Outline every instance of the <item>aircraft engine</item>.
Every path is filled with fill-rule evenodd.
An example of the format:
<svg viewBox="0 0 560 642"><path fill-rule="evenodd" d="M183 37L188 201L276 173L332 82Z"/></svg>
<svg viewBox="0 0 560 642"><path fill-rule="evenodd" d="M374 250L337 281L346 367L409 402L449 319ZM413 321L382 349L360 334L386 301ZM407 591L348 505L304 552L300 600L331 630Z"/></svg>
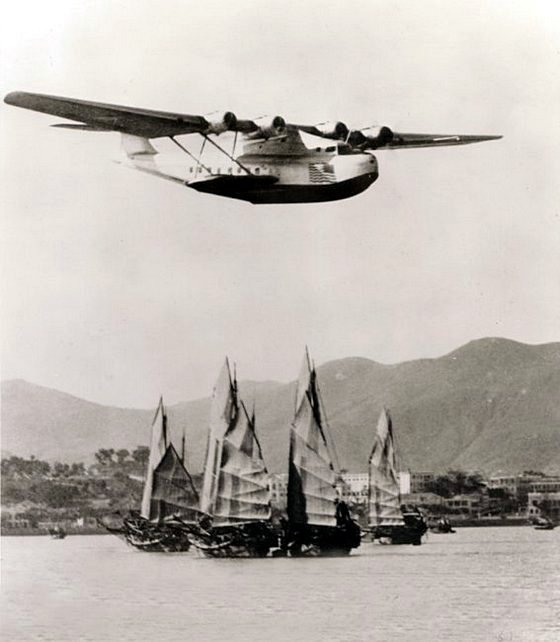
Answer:
<svg viewBox="0 0 560 642"><path fill-rule="evenodd" d="M206 133L211 134L220 134L226 131L232 131L236 130L238 121L236 115L232 112L229 111L224 113L220 119L214 119L215 115L206 118L210 124Z"/></svg>
<svg viewBox="0 0 560 642"><path fill-rule="evenodd" d="M390 143L393 139L394 135L391 129L385 126L379 127L370 127L360 130L352 130L349 135L348 140L350 145L364 149L376 149Z"/></svg>
<svg viewBox="0 0 560 642"><path fill-rule="evenodd" d="M331 139L340 140L345 140L348 134L349 130L345 123L340 121L335 122L328 122L319 124L314 127L320 132L323 137Z"/></svg>
<svg viewBox="0 0 560 642"><path fill-rule="evenodd" d="M264 116L259 118L253 120L253 122L258 128L247 135L251 138L268 138L285 135L287 131L285 119L280 116L269 117Z"/></svg>

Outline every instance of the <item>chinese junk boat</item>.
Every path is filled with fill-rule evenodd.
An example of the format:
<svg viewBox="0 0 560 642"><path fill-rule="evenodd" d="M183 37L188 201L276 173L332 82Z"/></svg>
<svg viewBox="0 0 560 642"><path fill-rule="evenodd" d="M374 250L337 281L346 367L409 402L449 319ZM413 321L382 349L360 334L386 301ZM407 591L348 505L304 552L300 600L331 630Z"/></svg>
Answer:
<svg viewBox="0 0 560 642"><path fill-rule="evenodd" d="M360 528L352 519L344 502L338 502L335 486L336 477L333 464L334 452L327 439L325 414L321 404L315 368L311 366L308 353L306 353L296 392L296 408L290 434L287 521L283 535L282 552L294 556L344 555L360 545Z"/></svg>
<svg viewBox="0 0 560 642"><path fill-rule="evenodd" d="M269 476L265 466L259 442L256 436L254 416L250 417L243 402L239 400L236 380L232 378L227 358L213 392L208 444L200 502L200 511L203 515L199 523L199 528L191 537L192 544L207 557L265 557L271 549L278 546L278 537L272 526L271 515Z"/></svg>
<svg viewBox="0 0 560 642"><path fill-rule="evenodd" d="M375 539L379 539L383 543L420 545L422 537L428 529L421 512L414 508L408 508L401 505L399 482L397 474L396 453L391 417L388 411L384 409L379 417L376 435L369 461L369 527Z"/></svg>
<svg viewBox="0 0 560 642"><path fill-rule="evenodd" d="M152 426L152 438L140 514L132 514L124 518L118 528L103 522L104 527L111 532L124 538L127 543L140 550L154 552L186 552L190 546L189 535L196 526L198 515L198 496L190 476L184 464L184 445L181 459L172 443L168 441L166 413L161 398Z"/></svg>

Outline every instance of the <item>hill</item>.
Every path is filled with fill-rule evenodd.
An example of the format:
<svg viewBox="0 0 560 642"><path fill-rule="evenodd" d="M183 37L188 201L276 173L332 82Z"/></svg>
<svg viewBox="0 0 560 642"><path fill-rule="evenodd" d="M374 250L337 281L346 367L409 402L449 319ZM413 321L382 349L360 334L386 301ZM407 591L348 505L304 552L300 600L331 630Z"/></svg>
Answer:
<svg viewBox="0 0 560 642"><path fill-rule="evenodd" d="M560 471L560 343L531 346L504 339L479 339L439 358L418 360L387 366L364 358L348 358L327 363L318 368L318 377L330 427L342 467L354 471L365 470L377 417L383 405L391 409L403 466L416 470L444 471L450 468L477 469L489 473L499 470L514 472L529 469ZM91 461L93 453L101 447L133 448L140 444L148 444L152 410L110 408L19 380L2 382L2 450L24 456L35 455L43 459L67 461ZM269 470L283 473L287 467L288 430L292 417L295 384L240 382L241 395L250 406L255 400L257 415L257 428ZM208 398L178 404L168 408L170 425L174 439L179 441L184 427L187 435L190 468L196 472L202 468L210 403Z"/></svg>

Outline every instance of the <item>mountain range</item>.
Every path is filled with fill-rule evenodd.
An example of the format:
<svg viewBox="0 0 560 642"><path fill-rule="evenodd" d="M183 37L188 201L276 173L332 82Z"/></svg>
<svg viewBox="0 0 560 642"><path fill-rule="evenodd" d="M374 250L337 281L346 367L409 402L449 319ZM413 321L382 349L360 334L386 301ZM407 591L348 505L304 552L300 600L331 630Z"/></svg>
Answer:
<svg viewBox="0 0 560 642"><path fill-rule="evenodd" d="M445 471L452 468L481 471L487 474L527 470L560 471L560 343L528 345L497 337L473 341L442 357L386 365L364 358L347 358L328 362L318 368L318 380L331 434L337 450L340 467L354 472L365 471L378 416L384 406L391 410L401 467L417 471ZM83 400L65 393L19 380L2 381L2 452L54 461L92 461L94 452L101 448L134 448L138 445L148 445L153 411L110 407ZM241 396L250 408L255 403L258 434L269 470L286 473L289 429L292 418L296 383L258 382L242 381L239 385ZM189 467L193 473L201 470L206 446L210 398L175 404L167 408L172 437L179 445L183 429L186 433Z"/></svg>

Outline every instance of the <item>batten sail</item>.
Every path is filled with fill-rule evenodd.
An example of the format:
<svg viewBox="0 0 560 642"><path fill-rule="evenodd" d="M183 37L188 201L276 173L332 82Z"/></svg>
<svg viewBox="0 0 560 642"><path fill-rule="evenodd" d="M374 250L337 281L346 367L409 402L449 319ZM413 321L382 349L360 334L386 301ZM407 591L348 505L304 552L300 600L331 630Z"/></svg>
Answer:
<svg viewBox="0 0 560 642"><path fill-rule="evenodd" d="M288 503L287 510L290 523L295 525L336 526L336 504L335 473L332 460L321 423L322 417L316 381L316 374L306 353L296 392L296 411L290 434L290 445L288 491Z"/></svg>
<svg viewBox="0 0 560 642"><path fill-rule="evenodd" d="M152 425L150 452L148 461L142 501L141 508L141 516L147 519L151 519L151 505L153 486L154 472L162 460L166 452L167 446L167 418L164 407L162 397L160 399L157 410Z"/></svg>
<svg viewBox="0 0 560 642"><path fill-rule="evenodd" d="M200 500L200 509L203 513L212 514L218 488L217 484L224 436L228 430L235 415L237 406L236 391L231 376L228 359L226 359L214 389L211 406L208 442L202 489Z"/></svg>
<svg viewBox="0 0 560 642"><path fill-rule="evenodd" d="M381 414L378 421L375 440L369 461L369 527L390 526L401 526L405 523L402 515L400 491L397 470L395 445L391 418L389 412L384 409Z"/></svg>
<svg viewBox="0 0 560 642"><path fill-rule="evenodd" d="M173 445L170 443L163 457L153 474L153 480L150 513L151 519L161 520L167 517L175 516L188 523L196 523L198 516L198 505L199 499L191 477Z"/></svg>
<svg viewBox="0 0 560 642"><path fill-rule="evenodd" d="M250 418L243 403L238 407L236 416L224 438L221 450L221 461L218 476L217 491L214 509L215 524L219 524L245 521L268 520L271 516L269 476L262 455L261 449L255 433L254 419Z"/></svg>
<svg viewBox="0 0 560 642"><path fill-rule="evenodd" d="M250 521L268 520L271 515L269 478L255 432L254 418L250 418L243 403L238 400L236 380L232 379L228 361L226 360L215 388L212 403L209 439L200 506L202 512L212 516L216 525Z"/></svg>

